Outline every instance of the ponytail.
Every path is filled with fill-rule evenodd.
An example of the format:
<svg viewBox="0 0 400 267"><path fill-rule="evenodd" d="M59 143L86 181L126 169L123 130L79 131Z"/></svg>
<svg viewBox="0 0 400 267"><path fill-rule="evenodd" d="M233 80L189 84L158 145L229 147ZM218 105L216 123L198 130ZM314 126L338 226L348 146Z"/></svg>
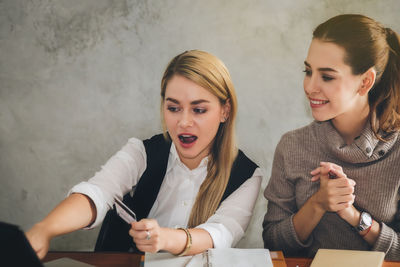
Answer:
<svg viewBox="0 0 400 267"><path fill-rule="evenodd" d="M400 40L399 35L389 28L385 28L386 36L386 40L388 47L388 60L386 66L382 75L375 86L370 92L369 97L369 101L371 109L371 125L375 134L379 139L383 140L383 138L379 132L380 129L386 132L400 131Z"/></svg>

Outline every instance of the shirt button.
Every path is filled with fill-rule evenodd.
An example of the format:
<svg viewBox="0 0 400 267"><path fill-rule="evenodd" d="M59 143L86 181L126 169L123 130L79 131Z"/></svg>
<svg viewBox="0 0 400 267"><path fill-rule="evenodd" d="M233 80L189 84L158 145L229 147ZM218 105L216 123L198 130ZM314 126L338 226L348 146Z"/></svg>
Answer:
<svg viewBox="0 0 400 267"><path fill-rule="evenodd" d="M366 150L367 153L370 153L371 152L371 148L369 147L367 147Z"/></svg>
<svg viewBox="0 0 400 267"><path fill-rule="evenodd" d="M188 205L188 201L183 201L183 206L187 206Z"/></svg>
<svg viewBox="0 0 400 267"><path fill-rule="evenodd" d="M384 150L380 150L378 153L379 156L383 156L385 153L385 151Z"/></svg>

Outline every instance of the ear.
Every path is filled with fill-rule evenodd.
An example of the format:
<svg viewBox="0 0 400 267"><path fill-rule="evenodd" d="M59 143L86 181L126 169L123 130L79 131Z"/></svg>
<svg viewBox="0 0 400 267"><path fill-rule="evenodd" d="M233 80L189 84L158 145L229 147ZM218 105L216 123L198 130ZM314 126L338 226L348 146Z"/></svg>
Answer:
<svg viewBox="0 0 400 267"><path fill-rule="evenodd" d="M369 92L372 88L375 83L376 76L376 72L374 68L372 66L371 68L367 70L363 75L362 73L362 80L359 91L357 92L362 96L363 96Z"/></svg>
<svg viewBox="0 0 400 267"><path fill-rule="evenodd" d="M226 122L226 121L229 117L231 108L230 99L228 99L224 102L226 103L222 105L221 117L220 122L222 123Z"/></svg>

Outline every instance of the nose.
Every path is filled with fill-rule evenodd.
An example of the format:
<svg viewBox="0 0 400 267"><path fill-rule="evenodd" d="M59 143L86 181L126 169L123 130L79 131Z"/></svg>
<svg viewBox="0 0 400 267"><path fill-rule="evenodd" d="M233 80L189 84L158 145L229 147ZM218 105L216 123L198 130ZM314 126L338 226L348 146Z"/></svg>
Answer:
<svg viewBox="0 0 400 267"><path fill-rule="evenodd" d="M180 127L185 128L193 126L193 118L192 114L188 111L184 111L179 119L178 124Z"/></svg>
<svg viewBox="0 0 400 267"><path fill-rule="evenodd" d="M305 76L304 79L303 84L304 90L307 95L313 95L311 94L320 92L320 90L316 75L313 75L309 76Z"/></svg>

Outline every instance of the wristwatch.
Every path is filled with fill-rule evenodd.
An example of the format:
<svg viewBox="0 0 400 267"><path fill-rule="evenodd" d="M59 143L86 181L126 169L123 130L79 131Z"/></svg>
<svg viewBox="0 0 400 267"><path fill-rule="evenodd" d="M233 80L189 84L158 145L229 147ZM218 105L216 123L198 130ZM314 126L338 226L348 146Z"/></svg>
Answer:
<svg viewBox="0 0 400 267"><path fill-rule="evenodd" d="M370 214L366 212L362 212L360 218L359 224L355 227L356 231L360 232L365 230L372 226L372 218Z"/></svg>

